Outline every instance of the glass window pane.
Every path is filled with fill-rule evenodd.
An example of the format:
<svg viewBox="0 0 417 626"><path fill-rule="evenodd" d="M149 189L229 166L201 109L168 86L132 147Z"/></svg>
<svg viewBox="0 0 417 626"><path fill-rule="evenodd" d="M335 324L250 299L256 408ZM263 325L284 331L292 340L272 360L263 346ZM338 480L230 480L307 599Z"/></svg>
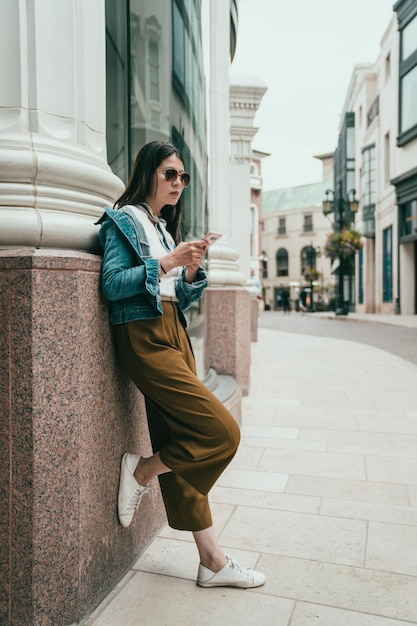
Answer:
<svg viewBox="0 0 417 626"><path fill-rule="evenodd" d="M129 85L128 66L126 6L122 3L112 3L106 2L106 9L106 134L108 162L113 172L123 180L127 181L130 166L129 162L128 139L128 101Z"/></svg>
<svg viewBox="0 0 417 626"><path fill-rule="evenodd" d="M404 132L410 128L417 124L417 66L416 66L402 78L401 85L401 132Z"/></svg>
<svg viewBox="0 0 417 626"><path fill-rule="evenodd" d="M349 159L354 159L355 155L355 131L354 127L348 127L346 133L346 158Z"/></svg>
<svg viewBox="0 0 417 626"><path fill-rule="evenodd" d="M388 227L383 232L383 302L392 302L392 290L393 286L392 265L392 227Z"/></svg>
<svg viewBox="0 0 417 626"><path fill-rule="evenodd" d="M184 25L182 17L176 3L173 4L173 19L174 53L173 66L174 72L182 84L184 84L184 69L185 65L184 58Z"/></svg>
<svg viewBox="0 0 417 626"><path fill-rule="evenodd" d="M402 32L402 60L406 60L413 52L417 50L417 15L404 29Z"/></svg>
<svg viewBox="0 0 417 626"><path fill-rule="evenodd" d="M191 94L192 68L191 70L193 56L191 40L188 32L186 30L184 36L185 47L184 51L185 55L185 92L191 102Z"/></svg>
<svg viewBox="0 0 417 626"><path fill-rule="evenodd" d="M150 96L153 101L159 102L159 47L157 43L153 41L149 41L149 60L150 82Z"/></svg>

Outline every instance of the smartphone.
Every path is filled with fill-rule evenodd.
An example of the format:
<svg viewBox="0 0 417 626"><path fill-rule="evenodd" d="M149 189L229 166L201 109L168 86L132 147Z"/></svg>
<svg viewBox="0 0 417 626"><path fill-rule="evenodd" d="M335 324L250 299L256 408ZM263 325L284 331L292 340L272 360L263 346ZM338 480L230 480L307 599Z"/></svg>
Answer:
<svg viewBox="0 0 417 626"><path fill-rule="evenodd" d="M209 245L210 246L220 239L223 235L217 232L211 231L206 234L206 235L201 238L206 241Z"/></svg>

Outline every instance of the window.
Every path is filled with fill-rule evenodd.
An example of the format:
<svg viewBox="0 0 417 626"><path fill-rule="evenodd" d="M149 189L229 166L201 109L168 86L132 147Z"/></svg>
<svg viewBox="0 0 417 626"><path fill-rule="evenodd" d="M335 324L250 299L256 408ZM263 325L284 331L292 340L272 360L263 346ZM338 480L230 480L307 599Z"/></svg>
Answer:
<svg viewBox="0 0 417 626"><path fill-rule="evenodd" d="M379 95L378 95L370 107L367 113L367 127L371 124L374 119L379 115Z"/></svg>
<svg viewBox="0 0 417 626"><path fill-rule="evenodd" d="M197 128L203 132L204 126L204 116L203 75L200 68L202 68L201 39L199 3L188 1L173 0L173 51L172 84L177 95L182 102L190 117Z"/></svg>
<svg viewBox="0 0 417 626"><path fill-rule="evenodd" d="M376 191L376 157L375 144L363 148L362 155L361 182L361 201L363 216L363 234L366 236L373 236L375 233L375 213Z"/></svg>
<svg viewBox="0 0 417 626"><path fill-rule="evenodd" d="M392 228L391 226L383 230L383 302L392 302L393 285L392 284L393 279L392 264Z"/></svg>
<svg viewBox="0 0 417 626"><path fill-rule="evenodd" d="M407 60L417 49L417 16L415 16L405 27L402 31L402 37L401 56L402 60Z"/></svg>
<svg viewBox="0 0 417 626"><path fill-rule="evenodd" d="M262 265L262 278L268 278L268 273L267 262L268 258L266 252L264 251L262 251L261 259Z"/></svg>
<svg viewBox="0 0 417 626"><path fill-rule="evenodd" d="M417 125L417 65L401 79L401 131L404 132Z"/></svg>
<svg viewBox="0 0 417 626"><path fill-rule="evenodd" d="M277 270L277 276L289 276L288 259L288 253L286 249L282 248L279 248L276 254Z"/></svg>
<svg viewBox="0 0 417 626"><path fill-rule="evenodd" d="M399 98L400 102L399 115L399 127L398 146L403 146L411 140L417 137L417 3L412 3L405 0L398 0L393 8L397 11L400 36L399 86Z"/></svg>
<svg viewBox="0 0 417 626"><path fill-rule="evenodd" d="M390 134L388 131L385 135L384 140L384 178L385 184L389 184L390 182Z"/></svg>
<svg viewBox="0 0 417 626"><path fill-rule="evenodd" d="M149 67L150 89L150 97L152 101L159 102L160 100L159 77L159 46L156 41L150 40L149 45Z"/></svg>
<svg viewBox="0 0 417 626"><path fill-rule="evenodd" d="M362 153L362 179L361 184L362 208L371 205L375 205L376 191L376 164L375 145L372 145L365 148Z"/></svg>
<svg viewBox="0 0 417 626"><path fill-rule="evenodd" d="M303 228L304 232L312 232L313 230L313 217L310 213L309 215L304 215L304 226Z"/></svg>
<svg viewBox="0 0 417 626"><path fill-rule="evenodd" d="M286 218L284 217L280 217L278 221L278 234L281 235L285 235L286 233Z"/></svg>
<svg viewBox="0 0 417 626"><path fill-rule="evenodd" d="M307 246L302 249L301 254L301 276L305 273L307 269L312 269L316 267L316 253L315 249L311 246Z"/></svg>
<svg viewBox="0 0 417 626"><path fill-rule="evenodd" d="M385 82L387 82L389 80L391 72L391 57L389 52L385 60Z"/></svg>
<svg viewBox="0 0 417 626"><path fill-rule="evenodd" d="M364 257L363 250L362 248L359 252L359 273L358 271L359 276L358 303L363 305L364 301Z"/></svg>
<svg viewBox="0 0 417 626"><path fill-rule="evenodd" d="M127 181L131 167L130 152L130 64L127 10L125 3L112 3L107 1L105 5L106 21L106 134L108 162L113 172L123 180Z"/></svg>
<svg viewBox="0 0 417 626"><path fill-rule="evenodd" d="M400 205L400 238L409 237L417 234L417 200L413 200Z"/></svg>
<svg viewBox="0 0 417 626"><path fill-rule="evenodd" d="M184 85L185 81L184 73L185 69L184 34L184 25L183 18L175 1L173 7L173 68L174 74L182 85Z"/></svg>

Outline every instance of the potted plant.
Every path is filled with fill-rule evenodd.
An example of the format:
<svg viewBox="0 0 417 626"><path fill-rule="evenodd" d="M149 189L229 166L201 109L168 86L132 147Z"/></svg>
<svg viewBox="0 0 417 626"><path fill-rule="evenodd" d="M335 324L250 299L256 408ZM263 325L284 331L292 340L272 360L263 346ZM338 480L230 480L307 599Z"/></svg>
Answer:
<svg viewBox="0 0 417 626"><path fill-rule="evenodd" d="M325 256L326 256L332 259L344 257L350 257L363 248L363 244L361 240L361 234L357 231L353 229L345 229L340 232L333 232L328 235L324 248Z"/></svg>
<svg viewBox="0 0 417 626"><path fill-rule="evenodd" d="M307 282L312 283L320 278L321 274L316 268L315 268L306 267L303 274L304 280Z"/></svg>

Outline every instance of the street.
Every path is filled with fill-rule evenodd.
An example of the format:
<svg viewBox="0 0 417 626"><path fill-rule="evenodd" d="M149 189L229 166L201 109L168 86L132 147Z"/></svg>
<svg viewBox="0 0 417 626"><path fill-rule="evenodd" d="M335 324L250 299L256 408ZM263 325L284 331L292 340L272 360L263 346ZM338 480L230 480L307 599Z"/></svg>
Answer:
<svg viewBox="0 0 417 626"><path fill-rule="evenodd" d="M259 314L259 328L271 329L280 331L348 340L368 344L396 355L412 363L417 364L417 329L379 323L367 322L357 320L352 316L336 316L332 319L328 319L318 314L313 313L303 315L297 312L293 312L284 315L281 311L265 311Z"/></svg>

